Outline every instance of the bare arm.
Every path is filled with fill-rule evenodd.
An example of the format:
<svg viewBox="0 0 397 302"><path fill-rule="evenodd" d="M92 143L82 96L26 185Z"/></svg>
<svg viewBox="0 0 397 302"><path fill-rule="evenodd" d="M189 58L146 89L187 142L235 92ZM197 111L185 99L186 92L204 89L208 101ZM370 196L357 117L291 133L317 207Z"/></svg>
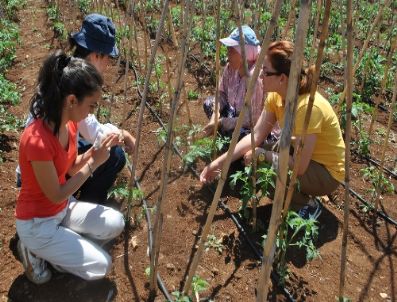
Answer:
<svg viewBox="0 0 397 302"><path fill-rule="evenodd" d="M59 183L57 172L55 167L53 161L31 161L31 163L35 177L42 191L46 197L54 203L61 203L77 190L88 178L94 170L107 160L109 153L108 149L112 144L115 137L112 135L105 138L98 150L94 151L92 155L76 173L63 184Z"/></svg>
<svg viewBox="0 0 397 302"><path fill-rule="evenodd" d="M271 131L276 121L275 113L267 112L264 109L258 121L255 126L254 131L254 135L255 145L257 146L264 141L264 140ZM217 174L218 174L223 163L227 156L226 152L205 167L200 176L200 181L205 183L208 182L212 182ZM238 142L234 150L232 157L232 162L242 157L251 147L251 141L250 134L249 134Z"/></svg>
<svg viewBox="0 0 397 302"><path fill-rule="evenodd" d="M311 160L315 145L317 138L316 134L310 134L305 136L304 145L301 154L300 164L298 170L298 176L303 175L306 171L308 167ZM274 154L279 155L273 151L266 151L261 148L257 148L255 151L257 157L260 153L264 153L266 162L273 163L274 158ZM292 170L294 166L295 158L290 155L288 165L290 170ZM245 164L247 165L251 163L251 155L248 151L245 157ZM300 141L301 137L293 137L295 143L295 147L297 147ZM275 159L278 160L278 157Z"/></svg>
<svg viewBox="0 0 397 302"><path fill-rule="evenodd" d="M91 157L93 153L93 147L92 147L84 153L77 156L73 166L69 169L68 173L71 177L72 176L78 172L87 162Z"/></svg>
<svg viewBox="0 0 397 302"><path fill-rule="evenodd" d="M316 134L310 134L305 136L303 149L302 150L299 168L298 169L298 176L303 175L306 171L308 167L311 160L315 145L316 144L317 136ZM294 163L294 159L291 158L290 162L289 163L291 170L292 168ZM301 138L302 137L297 137L298 144Z"/></svg>

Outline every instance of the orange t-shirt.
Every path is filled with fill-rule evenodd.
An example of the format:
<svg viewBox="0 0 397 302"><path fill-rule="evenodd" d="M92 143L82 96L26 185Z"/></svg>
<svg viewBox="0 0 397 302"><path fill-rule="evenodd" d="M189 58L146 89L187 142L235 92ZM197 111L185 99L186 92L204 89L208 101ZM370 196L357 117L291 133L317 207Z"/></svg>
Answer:
<svg viewBox="0 0 397 302"><path fill-rule="evenodd" d="M41 218L55 215L64 209L67 204L67 200L59 203L55 203L49 200L42 191L36 179L31 163L31 161L51 161L53 162L57 172L59 183L63 185L66 181L66 176L67 172L73 164L77 156L77 124L73 122L68 122L69 136L68 150L63 149L57 138L41 119L37 119L26 128L21 137L19 148L19 163L21 171L21 175L22 185L17 202L16 209L16 219L28 220L37 217Z"/></svg>

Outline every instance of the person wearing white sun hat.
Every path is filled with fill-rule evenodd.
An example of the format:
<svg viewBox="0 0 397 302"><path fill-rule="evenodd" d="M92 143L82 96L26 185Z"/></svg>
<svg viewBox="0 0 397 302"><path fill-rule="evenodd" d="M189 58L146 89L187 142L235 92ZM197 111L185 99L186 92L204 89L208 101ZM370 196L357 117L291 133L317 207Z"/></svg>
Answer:
<svg viewBox="0 0 397 302"><path fill-rule="evenodd" d="M220 42L227 47L228 55L228 62L225 68L218 88L220 92L220 106L218 114L219 118L219 127L220 133L230 137L236 125L238 116L244 104L244 99L247 88L247 79L244 75L243 59L241 54L239 29L235 28L229 36L221 39ZM247 61L249 74L252 74L260 51L260 42L257 38L255 32L247 25L243 25L242 28L245 44L245 53ZM263 108L263 89L261 80L258 78L251 101L251 109L252 123L254 126L260 115ZM215 123L214 105L215 98L212 96L206 99L203 105L205 113L210 120L203 130L205 136L213 135ZM250 132L250 114L247 110L242 127L240 130L240 137L242 137ZM269 140L274 141L279 137L279 129L276 125L273 132L269 136Z"/></svg>

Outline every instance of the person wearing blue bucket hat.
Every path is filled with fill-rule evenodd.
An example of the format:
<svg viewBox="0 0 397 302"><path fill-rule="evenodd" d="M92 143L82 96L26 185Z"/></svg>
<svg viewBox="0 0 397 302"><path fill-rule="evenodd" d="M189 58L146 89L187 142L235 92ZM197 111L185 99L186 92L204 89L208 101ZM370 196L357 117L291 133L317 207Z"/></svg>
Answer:
<svg viewBox="0 0 397 302"><path fill-rule="evenodd" d="M105 16L98 14L94 13L86 16L84 20L80 31L75 33L71 36L75 43L84 48L93 52L108 55L111 57L117 57L119 54L116 44L116 39L115 38L116 34L115 27L113 23L110 19Z"/></svg>
<svg viewBox="0 0 397 302"><path fill-rule="evenodd" d="M244 104L244 99L247 88L247 79L244 74L243 58L241 54L239 29L235 28L228 37L219 40L227 49L228 62L225 68L218 88L220 92L219 110L218 114L219 118L219 131L222 135L231 136L236 125L238 116ZM250 132L250 123L251 125L250 114L252 117L252 125L256 123L261 113L263 106L263 90L261 80L258 78L251 101L251 114L247 111L244 120L243 125L240 131L240 139ZM245 52L248 65L248 71L251 75L260 51L260 43L253 29L247 25L243 25L242 29L245 45ZM214 106L215 100L214 96L210 96L205 100L203 105L205 113L210 120L203 130L203 135L208 136L214 134L215 122ZM274 140L279 134L277 126L269 139Z"/></svg>
<svg viewBox="0 0 397 302"><path fill-rule="evenodd" d="M112 133L119 134L119 144L111 148L109 159L94 171L93 176L88 179L81 187L75 195L81 200L99 203L105 203L107 199L107 193L110 188L125 165L126 161L124 152L120 145L124 144L125 150L129 153L133 152L135 144L135 139L128 131L120 129L110 123L104 124L100 123L96 118L94 114L90 114L78 124L79 135L78 148L79 155L90 149L93 145L97 146L104 137ZM70 49L74 50L73 56L84 59L93 65L100 73L103 77L107 67L110 63L110 59L118 56L119 52L116 45L116 33L114 24L108 17L94 13L86 16L79 31L74 33L69 36ZM21 187L21 180L19 167L17 167L17 187ZM30 115L25 125L29 125L34 119Z"/></svg>
<svg viewBox="0 0 397 302"><path fill-rule="evenodd" d="M103 76L110 62L110 58L114 58L118 56L119 52L116 45L116 31L113 22L107 17L97 13L93 13L86 16L79 31L70 35L69 40L70 48L74 50L73 56L82 58L93 64ZM113 184L117 177L117 175L123 168L126 162L125 155L123 150L119 145L112 147L109 159L93 173L93 177L89 178L81 187L76 195L81 200L102 203L107 200L107 192ZM125 150L129 153L133 152L135 145L135 138L128 131L120 129L110 123L104 124L100 123L92 113L86 118L78 124L80 136L79 143L79 153L83 153L90 149L93 145L96 146L102 138L111 133L116 133L120 135L120 144L124 143Z"/></svg>

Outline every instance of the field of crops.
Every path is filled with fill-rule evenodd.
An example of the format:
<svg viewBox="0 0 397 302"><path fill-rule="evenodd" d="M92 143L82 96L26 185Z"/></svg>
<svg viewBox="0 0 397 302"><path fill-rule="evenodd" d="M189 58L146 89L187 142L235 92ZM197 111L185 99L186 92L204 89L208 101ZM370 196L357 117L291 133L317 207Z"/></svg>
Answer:
<svg viewBox="0 0 397 302"><path fill-rule="evenodd" d="M261 0L245 1L221 0L214 1L166 0L131 1L113 0L0 0L0 267L0 301L338 301L397 301L397 103L397 1L334 0L300 1ZM120 56L112 61L104 77L103 99L96 112L98 120L126 129L137 138L136 148L108 195L108 204L122 211L127 223L124 231L111 248L113 263L112 271L105 279L88 282L69 274L55 272L50 282L39 286L31 283L24 275L23 268L9 247L15 234L15 207L18 191L15 181L15 169L18 163L18 147L40 66L49 53L59 48L67 50L69 34L79 29L85 16L94 12L109 16L116 26L116 38ZM253 187L251 171L231 165L228 176L210 185L200 183L198 175L211 160L234 143L219 136L202 138L200 134L208 121L203 109L204 98L214 94L227 59L227 48L216 41L242 24L251 25L263 46L274 40L289 40L301 46L304 67L315 64L319 71L317 89L330 102L338 116L346 145L347 179L333 195L322 197L323 211L318 221L299 219L291 212L281 214L284 197L274 208L266 192L268 188L282 186L273 182L271 169L258 169L255 177L260 186Z"/></svg>

